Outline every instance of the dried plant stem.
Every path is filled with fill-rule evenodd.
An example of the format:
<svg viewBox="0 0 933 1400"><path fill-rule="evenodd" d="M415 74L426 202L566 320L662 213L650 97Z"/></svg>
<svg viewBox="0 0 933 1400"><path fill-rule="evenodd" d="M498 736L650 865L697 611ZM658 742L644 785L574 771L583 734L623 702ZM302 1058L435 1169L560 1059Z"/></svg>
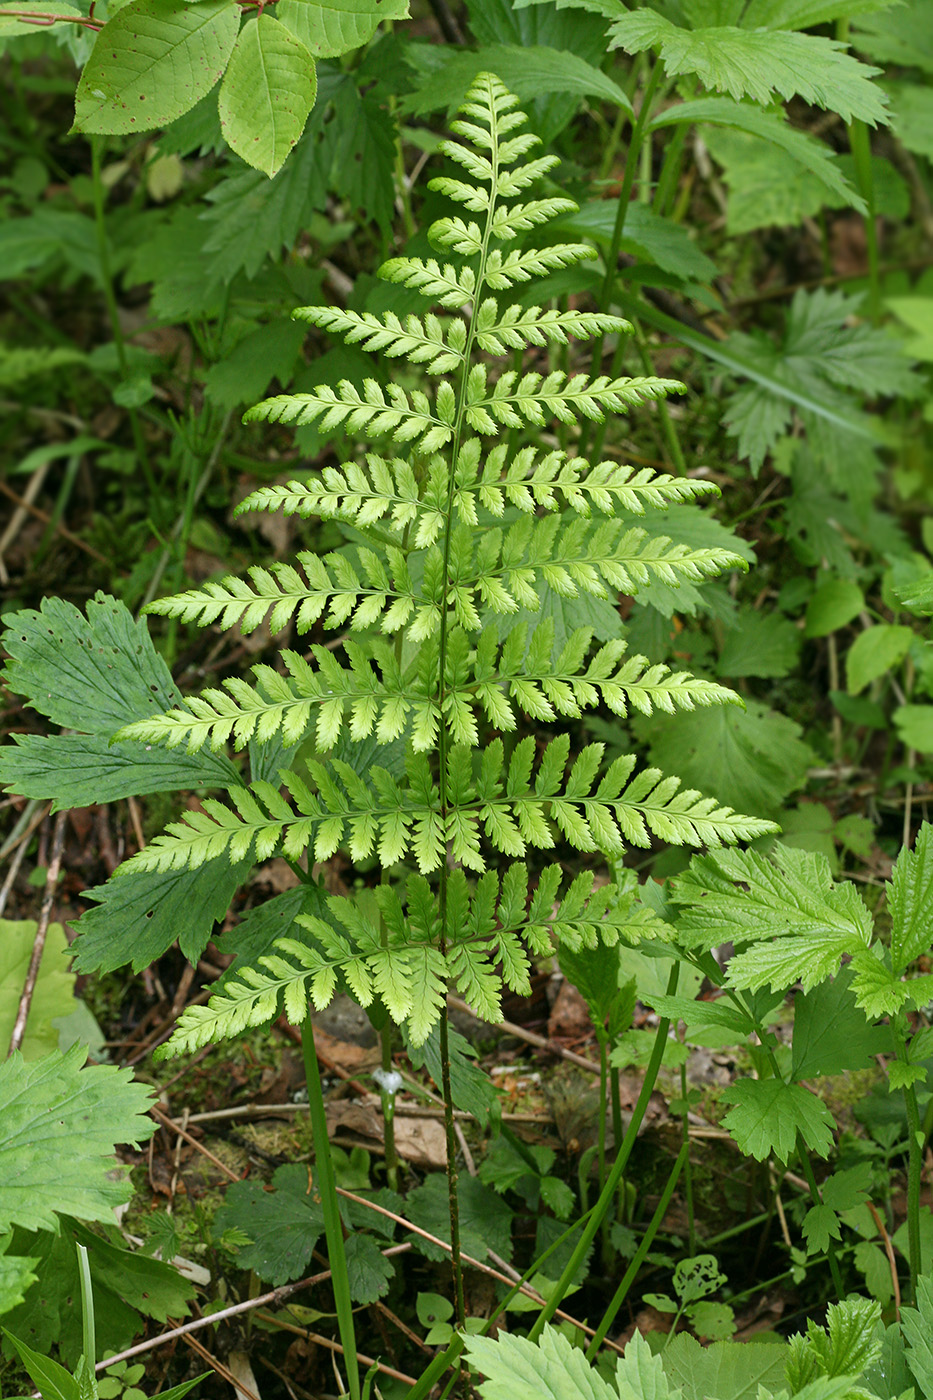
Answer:
<svg viewBox="0 0 933 1400"><path fill-rule="evenodd" d="M20 998L9 1045L9 1055L21 1048L43 954L60 870L67 812L62 810L56 817L46 882L33 948L22 993Z"/></svg>

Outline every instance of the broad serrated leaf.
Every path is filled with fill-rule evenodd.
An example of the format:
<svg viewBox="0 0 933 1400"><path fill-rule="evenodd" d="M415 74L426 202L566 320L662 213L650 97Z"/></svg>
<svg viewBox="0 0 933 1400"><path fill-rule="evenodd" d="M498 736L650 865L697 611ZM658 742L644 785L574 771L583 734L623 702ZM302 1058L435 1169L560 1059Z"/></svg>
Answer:
<svg viewBox="0 0 933 1400"><path fill-rule="evenodd" d="M197 4L176 0L131 0L104 25L81 76L75 98L75 130L91 133L129 134L167 125L192 108L218 81L234 48L239 27L239 10L222 0L198 0Z"/></svg>
<svg viewBox="0 0 933 1400"><path fill-rule="evenodd" d="M678 774L687 783L709 793L738 810L769 817L776 816L789 793L803 784L813 755L802 740L800 726L757 701L749 700L745 711L733 706L710 708L676 716L672 721L663 716L636 722L636 728L649 738L653 762L662 758L667 769Z"/></svg>
<svg viewBox="0 0 933 1400"><path fill-rule="evenodd" d="M17 1247L27 1246L37 1257L37 1280L20 1306L4 1320L12 1331L46 1354L54 1347L73 1366L83 1351L81 1310L73 1302L81 1296L76 1244L81 1243L88 1251L95 1308L97 1346L101 1352L120 1350L138 1336L144 1316L164 1323L168 1317L187 1317L194 1287L174 1266L122 1247L122 1237L112 1227L105 1238L66 1216L60 1223L58 1234L31 1235L17 1229L13 1237Z"/></svg>
<svg viewBox="0 0 933 1400"><path fill-rule="evenodd" d="M716 275L716 266L700 249L683 226L654 212L647 204L631 203L626 211L621 240L621 248L680 278L709 283ZM578 236L590 237L600 245L608 246L613 236L617 205L613 200L600 200L583 204L577 212L559 220L556 227Z"/></svg>
<svg viewBox="0 0 933 1400"><path fill-rule="evenodd" d="M799 655L801 640L799 631L789 620L769 611L751 609L740 612L734 623L725 633L723 645L716 669L719 676L726 678L752 676L765 678L786 676L793 670Z"/></svg>
<svg viewBox="0 0 933 1400"><path fill-rule="evenodd" d="M277 1169L273 1175L271 1192L260 1184L248 1182L235 1183L228 1188L224 1202L216 1217L217 1231L235 1228L244 1232L252 1240L249 1245L241 1246L238 1253L239 1263L276 1287L298 1277L304 1272L319 1238L324 1234L324 1218L318 1189L310 1166L291 1164Z"/></svg>
<svg viewBox="0 0 933 1400"><path fill-rule="evenodd" d="M487 1377L478 1388L485 1400L619 1400L621 1392L602 1378L586 1359L583 1351L575 1347L559 1332L547 1324L537 1343L502 1331L496 1340L484 1337L466 1337L465 1347L472 1364ZM640 1338L626 1349L626 1362L629 1349L640 1354L640 1345L648 1347ZM655 1400L666 1400L668 1391L654 1390ZM655 1358L656 1365L660 1368L660 1358Z"/></svg>
<svg viewBox="0 0 933 1400"><path fill-rule="evenodd" d="M144 623L135 621L122 603L100 592L87 606L86 618L72 603L54 597L43 599L40 612L26 611L8 615L4 643L9 656L4 676L5 682L54 723L80 733L61 736L14 736L14 744L0 754L0 781L24 796L53 797L57 809L184 787L227 787L241 783L237 771L223 755L175 755L133 742L110 743L113 735L123 726L173 706L182 699L163 660L155 650Z"/></svg>
<svg viewBox="0 0 933 1400"><path fill-rule="evenodd" d="M436 73L422 82L406 103L409 110L418 115L455 105L478 74L484 71L493 71L523 100L561 93L582 97L594 97L630 112L631 104L625 93L611 77L573 51L539 46L520 47L504 44L481 47L475 53L450 55Z"/></svg>
<svg viewBox="0 0 933 1400"><path fill-rule="evenodd" d="M345 1251L351 1298L359 1306L369 1306L386 1294L395 1271L393 1262L384 1256L377 1241L371 1235L355 1232L350 1235L346 1242Z"/></svg>
<svg viewBox="0 0 933 1400"><path fill-rule="evenodd" d="M458 1186L458 1196L460 1205L461 1245L463 1252L483 1262L489 1249L507 1259L512 1255L511 1232L513 1213L504 1201L476 1177L460 1175ZM433 1173L407 1196L405 1216L413 1224L442 1240L450 1241L449 1200L447 1183L444 1175ZM410 1236L415 1249L435 1261L449 1260L449 1252L417 1236Z"/></svg>
<svg viewBox="0 0 933 1400"><path fill-rule="evenodd" d="M246 163L272 177L281 168L302 133L316 97L317 83L314 61L307 48L282 23L263 13L256 20L247 22L238 37L225 73L218 98L221 129L229 145Z"/></svg>
<svg viewBox="0 0 933 1400"><path fill-rule="evenodd" d="M661 1355L664 1371L671 1384L679 1387L685 1400L705 1400L712 1395L727 1400L759 1400L759 1385L769 1391L781 1389L786 1361L786 1346L770 1343L719 1341L705 1348L693 1337L684 1332L673 1336Z"/></svg>
<svg viewBox="0 0 933 1400"><path fill-rule="evenodd" d="M790 31L744 30L732 25L721 25L693 31L682 29L650 9L639 9L616 21L610 29L613 45L634 53L657 47L669 75L695 74L706 88L724 91L738 101L746 96L767 107L777 93L786 99L796 96L840 114L847 121L857 118L873 124L887 119L884 93L870 80L880 71L859 63L836 41Z"/></svg>
<svg viewBox="0 0 933 1400"><path fill-rule="evenodd" d="M851 991L852 975L846 968L831 981L825 981L794 1000L793 1060L791 1074L796 1081L861 1070L874 1064L877 1056L889 1050L890 1043L883 1027L872 1025L855 1003Z"/></svg>
<svg viewBox="0 0 933 1400"><path fill-rule="evenodd" d="M732 1105L722 1121L742 1151L762 1161L772 1154L786 1162L794 1150L798 1132L809 1150L825 1158L832 1147L833 1118L826 1106L799 1084L788 1084L779 1079L757 1080L747 1078L736 1081L723 1092L722 1101Z"/></svg>
<svg viewBox="0 0 933 1400"><path fill-rule="evenodd" d="M130 1072L100 1065L82 1069L87 1053L86 1046L77 1044L63 1054L58 1052L28 1064L17 1051L0 1068L0 1234L14 1224L27 1229L56 1229L56 1215L67 1212L95 1222L112 1220L112 1209L131 1195L128 1181L113 1179L113 1153L116 1143L138 1144L150 1136L155 1126L146 1115L151 1100L148 1087L132 1083Z"/></svg>
<svg viewBox="0 0 933 1400"><path fill-rule="evenodd" d="M902 850L894 867L888 889L888 905L891 915L891 960L894 973L899 975L915 960L928 953L933 942L933 826L924 821L917 835L913 850Z"/></svg>
<svg viewBox="0 0 933 1400"><path fill-rule="evenodd" d="M154 962L178 939L182 954L194 964L202 956L217 923L223 922L238 886L245 881L251 867L250 861L232 864L224 856L207 861L195 870L176 870L139 874L121 871L105 884L83 892L83 898L96 901L76 922L75 969L80 972L106 973L128 963L137 973Z"/></svg>

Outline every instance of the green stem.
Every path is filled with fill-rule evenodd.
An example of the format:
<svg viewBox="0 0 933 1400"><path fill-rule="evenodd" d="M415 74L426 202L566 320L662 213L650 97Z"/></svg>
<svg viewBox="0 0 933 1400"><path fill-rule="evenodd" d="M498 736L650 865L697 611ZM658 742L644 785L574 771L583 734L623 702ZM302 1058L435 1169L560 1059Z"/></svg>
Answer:
<svg viewBox="0 0 933 1400"><path fill-rule="evenodd" d="M109 242L106 229L105 196L101 167L103 144L99 137L91 136L92 192L95 221L95 229L102 286L121 377L127 379L128 367L125 340L120 321L111 268ZM127 408L137 459L153 503L158 500L156 484L148 458L148 452L139 416L135 408Z"/></svg>
<svg viewBox="0 0 933 1400"><path fill-rule="evenodd" d="M310 1014L301 1025L302 1048L309 1101L309 1110L315 1154L317 1186L321 1201L339 1332L345 1360L351 1400L361 1400L361 1393L354 1320L350 1291L343 1229L327 1132L326 1115Z"/></svg>
<svg viewBox="0 0 933 1400"><path fill-rule="evenodd" d="M450 1072L449 1033L449 1019L447 1007L443 1005L439 1025L439 1049L442 1071L442 1095L444 1102L444 1112L447 1164L448 1197L451 1232L451 1255L457 1324L460 1329L464 1329L466 1321L460 1234L458 1190L458 1173L456 1163L457 1145L455 1131Z"/></svg>
<svg viewBox="0 0 933 1400"><path fill-rule="evenodd" d="M864 223L869 270L869 303L871 318L876 324L881 318L881 296L879 254L876 221L875 196L869 132L866 123L854 119L848 128L849 140L855 167L856 187L866 204Z"/></svg>
<svg viewBox="0 0 933 1400"><path fill-rule="evenodd" d="M606 1169L606 1122L608 1107L607 1082L607 1049L605 1037L600 1035L598 1042L600 1077L599 1089L598 1146L598 1176L600 1191L604 1188Z"/></svg>
<svg viewBox="0 0 933 1400"><path fill-rule="evenodd" d="M657 1206L636 1253L626 1271L587 1348L586 1358L592 1361L616 1317L664 1219L680 1174L688 1161L689 1143L685 1142L681 1148Z"/></svg>
<svg viewBox="0 0 933 1400"><path fill-rule="evenodd" d="M688 1219L689 1251L691 1257L695 1256L697 1246L691 1163L688 1156L684 1165L684 1188ZM685 1150L689 1147L688 1095L689 1090L686 1065L682 1065L680 1074L681 1082L681 1096L683 1101L682 1128L683 1146Z"/></svg>
<svg viewBox="0 0 933 1400"><path fill-rule="evenodd" d="M96 1332L93 1293L87 1249L78 1242L76 1246L77 1251L82 1301L82 1320L84 1356L90 1372L93 1376L96 1360Z"/></svg>
<svg viewBox="0 0 933 1400"><path fill-rule="evenodd" d="M626 1133L604 1187L591 1213L586 1227L550 1297L529 1334L532 1341L538 1338L565 1296L585 1258L588 1250L604 1216L611 1207L614 1196L621 1181L658 1077L670 1027L670 1018L662 1018L659 1023L651 1056L646 1069L643 1084ZM680 964L675 962L670 974L666 995L675 996Z"/></svg>
<svg viewBox="0 0 933 1400"><path fill-rule="evenodd" d="M797 1150L813 1201L815 1205L822 1205L822 1199L805 1144L801 1135L798 1131L797 1140ZM846 1296L838 1261L832 1240L827 1246L827 1256L838 1300L843 1301Z"/></svg>
<svg viewBox="0 0 933 1400"><path fill-rule="evenodd" d="M908 1251L909 1256L911 1301L915 1298L918 1277L921 1270L920 1199L923 1147L925 1140L919 1117L919 1108L915 1086L909 1083L903 1090L908 1126L908 1174L907 1197ZM906 1064L908 1058L904 1035L898 1034L892 1024L897 1058Z"/></svg>
<svg viewBox="0 0 933 1400"><path fill-rule="evenodd" d="M399 1163L395 1139L394 1126L395 1093L380 1085L380 1089L384 1124L384 1142L387 1183L391 1190L398 1191ZM388 1016L379 1031L381 1050L382 1069L386 1075L393 1073L392 1048L392 1027Z"/></svg>

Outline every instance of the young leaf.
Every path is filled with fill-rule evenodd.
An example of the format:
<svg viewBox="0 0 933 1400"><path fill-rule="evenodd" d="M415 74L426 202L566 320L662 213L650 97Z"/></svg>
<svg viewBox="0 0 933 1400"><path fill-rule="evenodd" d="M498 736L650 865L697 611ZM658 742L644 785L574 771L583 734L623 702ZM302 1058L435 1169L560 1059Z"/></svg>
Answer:
<svg viewBox="0 0 933 1400"><path fill-rule="evenodd" d="M847 690L850 695L856 695L868 685L901 663L907 654L915 635L910 627L881 623L866 629L858 635L846 654L846 672Z"/></svg>
<svg viewBox="0 0 933 1400"><path fill-rule="evenodd" d="M896 861L888 887L888 905L892 918L891 941L891 960L893 972L899 975L915 960L928 953L933 942L933 922L931 918L933 895L933 826L924 821L917 835L913 850L903 849Z"/></svg>
<svg viewBox="0 0 933 1400"><path fill-rule="evenodd" d="M197 4L176 0L130 0L104 25L85 66L76 91L74 130L95 133L127 134L167 125L193 107L219 80L234 48L239 27L239 10L221 0L197 0Z"/></svg>
<svg viewBox="0 0 933 1400"><path fill-rule="evenodd" d="M306 47L277 20L263 14L245 24L236 41L219 93L219 109L222 132L229 145L244 161L271 177L277 173L300 137L315 100L317 85L314 61Z"/></svg>
<svg viewBox="0 0 933 1400"><path fill-rule="evenodd" d="M235 1228L246 1234L252 1242L238 1249L239 1263L276 1287L302 1275L324 1230L324 1218L317 1189L314 1183L311 1168L296 1163L277 1168L273 1175L271 1192L252 1182L237 1182L228 1188L223 1205L216 1215L217 1232Z"/></svg>

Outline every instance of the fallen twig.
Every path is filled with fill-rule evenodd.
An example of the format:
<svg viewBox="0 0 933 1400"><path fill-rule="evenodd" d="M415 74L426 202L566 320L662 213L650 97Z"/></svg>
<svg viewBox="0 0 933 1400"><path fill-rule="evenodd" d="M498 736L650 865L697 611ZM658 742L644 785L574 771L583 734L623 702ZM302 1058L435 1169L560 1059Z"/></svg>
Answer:
<svg viewBox="0 0 933 1400"><path fill-rule="evenodd" d="M21 1048L43 954L61 865L67 811L60 811L56 817L46 881L33 948L11 1035L8 1054Z"/></svg>

